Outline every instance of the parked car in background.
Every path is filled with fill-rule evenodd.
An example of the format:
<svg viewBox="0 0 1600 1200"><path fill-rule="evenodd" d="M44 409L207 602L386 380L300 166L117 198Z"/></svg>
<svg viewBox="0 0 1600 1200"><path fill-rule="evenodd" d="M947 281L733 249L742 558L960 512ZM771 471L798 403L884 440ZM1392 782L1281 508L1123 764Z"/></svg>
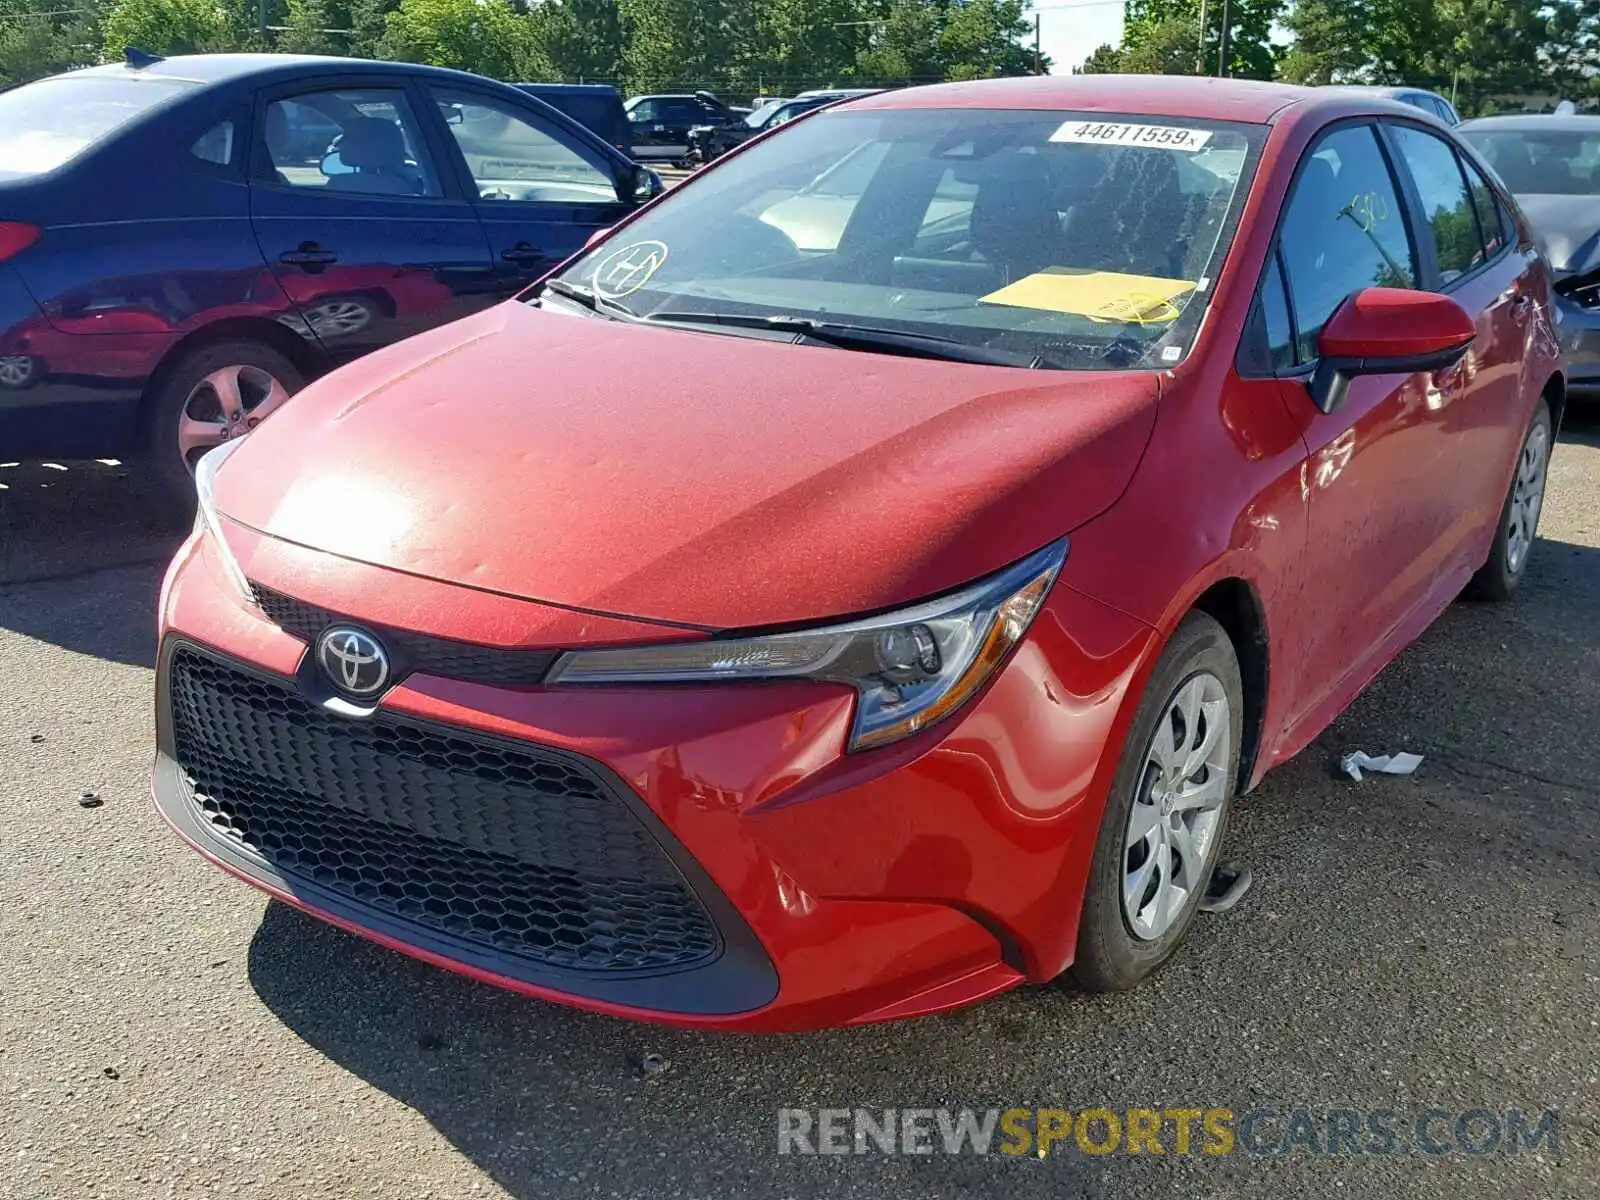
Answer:
<svg viewBox="0 0 1600 1200"><path fill-rule="evenodd" d="M1503 601L1526 575L1565 394L1543 263L1510 198L1438 120L1371 98L1239 80L1092 75L998 79L895 91L819 112L742 150L619 226L526 297L390 348L320 384L246 442L212 451L199 472L203 519L167 574L160 614L154 797L179 834L234 874L339 926L482 980L604 1012L705 1028L772 1030L888 1020L939 1011L1063 973L1096 992L1136 986L1179 950L1214 879L1235 798L1306 746L1463 591ZM792 203L825 187L838 202L833 239L794 240ZM1250 975L1251 939L1205 940L1239 959L1189 972L1172 994Z"/></svg>
<svg viewBox="0 0 1600 1200"><path fill-rule="evenodd" d="M1434 116L1451 127L1461 124L1461 119L1452 103L1441 95L1424 89L1405 87L1349 85L1329 85L1345 91L1383 97L1407 104Z"/></svg>
<svg viewBox="0 0 1600 1200"><path fill-rule="evenodd" d="M1600 398L1600 116L1525 114L1476 119L1461 125L1460 135L1484 157L1516 197L1551 263L1560 338L1569 359L1573 392Z"/></svg>
<svg viewBox="0 0 1600 1200"><path fill-rule="evenodd" d="M608 85L532 83L519 83L514 85L520 91L541 100L569 116L626 154L632 155L631 130L621 97L616 88Z"/></svg>
<svg viewBox="0 0 1600 1200"><path fill-rule="evenodd" d="M696 165L707 163L759 133L782 125L805 113L833 102L854 97L873 94L877 89L812 90L794 98L772 100L754 110L738 122L702 125L690 130L687 160Z"/></svg>
<svg viewBox="0 0 1600 1200"><path fill-rule="evenodd" d="M176 503L190 502L193 463L207 448L252 430L306 381L337 363L508 298L658 190L661 181L577 122L512 88L464 73L409 65L312 57L236 55L152 59L75 71L0 94L0 457L119 457L138 460Z"/></svg>
<svg viewBox="0 0 1600 1200"><path fill-rule="evenodd" d="M739 122L748 114L727 105L711 93L701 91L690 94L654 94L637 96L628 100L625 107L629 124L634 157L642 162L684 163L688 156L690 131L699 126L719 126Z"/></svg>

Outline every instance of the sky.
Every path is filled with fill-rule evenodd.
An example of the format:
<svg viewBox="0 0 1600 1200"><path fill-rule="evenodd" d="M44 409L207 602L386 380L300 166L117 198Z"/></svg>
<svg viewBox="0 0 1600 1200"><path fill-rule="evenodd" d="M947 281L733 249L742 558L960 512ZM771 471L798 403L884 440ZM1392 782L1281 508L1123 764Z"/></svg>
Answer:
<svg viewBox="0 0 1600 1200"><path fill-rule="evenodd" d="M1065 74L1083 62L1100 45L1108 43L1115 45L1120 42L1123 18L1123 0L1037 0L1032 9L1039 14L1042 51L1054 60L1053 74Z"/></svg>

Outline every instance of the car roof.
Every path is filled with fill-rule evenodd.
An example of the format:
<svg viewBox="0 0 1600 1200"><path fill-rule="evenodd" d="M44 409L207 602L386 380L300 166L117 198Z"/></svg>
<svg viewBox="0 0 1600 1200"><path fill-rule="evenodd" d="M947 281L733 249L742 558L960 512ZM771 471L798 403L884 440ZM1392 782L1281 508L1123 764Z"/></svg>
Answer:
<svg viewBox="0 0 1600 1200"><path fill-rule="evenodd" d="M1600 134L1600 115L1586 114L1568 114L1564 115L1523 113L1477 118L1464 123L1458 128L1464 132L1483 131L1487 132L1500 131L1512 132L1517 130Z"/></svg>
<svg viewBox="0 0 1600 1200"><path fill-rule="evenodd" d="M948 107L982 107L1082 111L1098 110L1139 115L1177 116L1264 123L1289 106L1316 98L1320 89L1248 80L1182 76L1093 74L1076 76L1027 76L930 85L883 92L849 101L848 109Z"/></svg>
<svg viewBox="0 0 1600 1200"><path fill-rule="evenodd" d="M210 85L249 80L258 83L295 79L302 76L326 74L350 75L403 73L428 75L458 82L489 83L499 88L508 85L460 71L424 65L328 56L273 54L205 54L174 56L136 67L122 61L65 73L71 77L139 76Z"/></svg>
<svg viewBox="0 0 1600 1200"><path fill-rule="evenodd" d="M1392 97L1409 96L1427 96L1439 99L1446 98L1430 89L1408 86L1335 84L1325 86L1339 90L1350 92Z"/></svg>
<svg viewBox="0 0 1600 1200"><path fill-rule="evenodd" d="M519 82L511 85L521 90L533 90L572 94L597 94L618 95L617 89L611 84L582 84L535 82Z"/></svg>

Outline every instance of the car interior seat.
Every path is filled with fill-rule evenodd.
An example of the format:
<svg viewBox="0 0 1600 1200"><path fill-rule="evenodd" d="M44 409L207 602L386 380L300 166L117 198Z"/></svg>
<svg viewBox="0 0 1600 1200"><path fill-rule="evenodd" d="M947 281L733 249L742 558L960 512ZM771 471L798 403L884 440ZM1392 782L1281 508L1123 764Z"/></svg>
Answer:
<svg viewBox="0 0 1600 1200"><path fill-rule="evenodd" d="M339 159L350 172L329 176L327 186L330 190L395 195L414 196L424 194L423 181L417 169L409 163L402 131L396 122L374 117L361 117L347 124L338 146Z"/></svg>

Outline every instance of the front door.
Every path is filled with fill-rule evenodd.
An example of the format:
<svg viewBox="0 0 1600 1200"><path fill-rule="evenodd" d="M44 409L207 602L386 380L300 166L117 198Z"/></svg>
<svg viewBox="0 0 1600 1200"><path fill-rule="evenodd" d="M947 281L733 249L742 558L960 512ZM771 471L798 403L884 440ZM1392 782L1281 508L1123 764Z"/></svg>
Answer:
<svg viewBox="0 0 1600 1200"><path fill-rule="evenodd" d="M618 197L620 165L556 120L498 97L461 88L428 86L429 97L458 153L463 186L471 191L473 207L484 229L494 262L497 294L510 296L583 247L590 235L619 221L633 207Z"/></svg>
<svg viewBox="0 0 1600 1200"><path fill-rule="evenodd" d="M1435 382L1425 375L1373 375L1354 378L1344 404L1329 415L1315 409L1306 383L1315 367L1321 328L1350 294L1371 286L1416 287L1418 265L1398 187L1372 125L1338 126L1315 142L1300 165L1281 224L1273 270L1281 272L1292 327L1294 363L1281 383L1286 403L1302 426L1307 452L1300 481L1308 512L1308 538L1296 625L1307 633L1289 668L1296 673L1294 716L1299 717L1328 698L1367 658L1362 648L1377 646L1425 597L1439 564L1440 542L1449 525L1415 473L1437 453L1438 426L1430 418Z"/></svg>
<svg viewBox="0 0 1600 1200"><path fill-rule="evenodd" d="M338 363L487 306L497 298L492 261L481 225L416 118L402 81L373 83L368 76L359 86L322 88L264 97L251 199L252 225L268 264L296 306L298 318Z"/></svg>

